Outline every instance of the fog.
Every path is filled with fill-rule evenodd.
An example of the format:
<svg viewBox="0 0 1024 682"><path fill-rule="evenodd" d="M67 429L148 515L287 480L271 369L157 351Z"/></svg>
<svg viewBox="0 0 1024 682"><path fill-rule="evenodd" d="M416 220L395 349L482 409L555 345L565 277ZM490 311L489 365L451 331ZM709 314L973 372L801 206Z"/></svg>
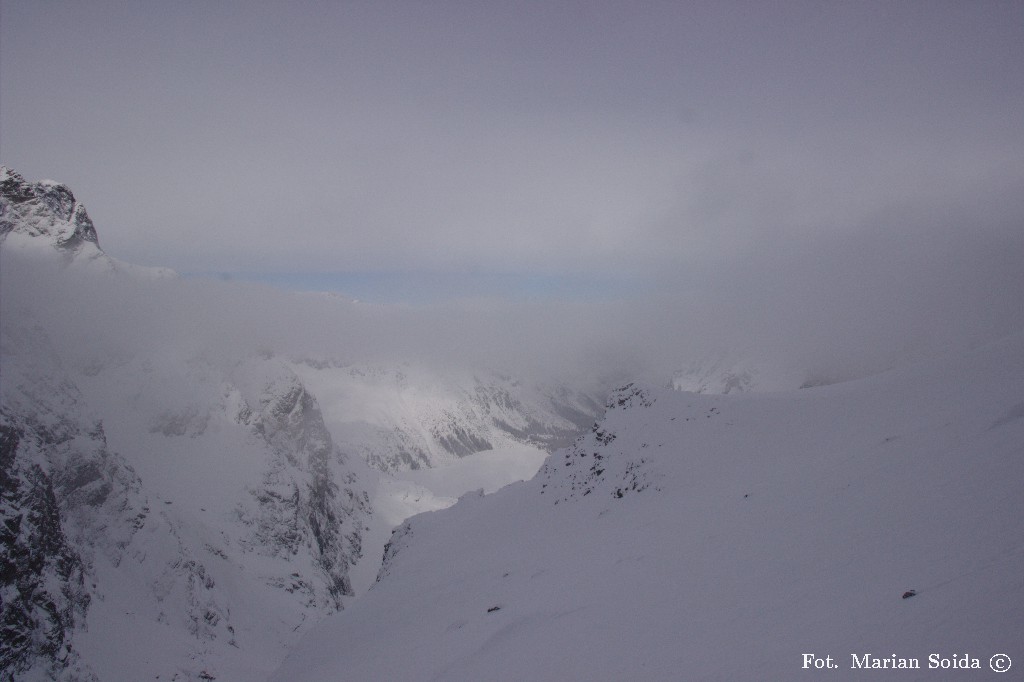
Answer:
<svg viewBox="0 0 1024 682"><path fill-rule="evenodd" d="M469 297L442 304L416 306L357 302L336 294L290 292L259 284L211 279L151 278L65 266L59 259L34 260L4 249L0 287L4 325L31 323L46 329L65 360L81 368L138 354L209 358L226 366L253 354L327 358L347 363L417 363L450 370L494 369L529 379L615 382L639 379L667 384L676 369L710 357L743 358L767 370L784 370L796 376L833 381L868 375L902 364L978 345L1024 328L1024 232L1016 218L1022 199L1001 197L1006 216L974 213L974 206L880 212L875 222L844 233L777 240L724 261L653 273L646 288L615 300L515 301Z"/></svg>
<svg viewBox="0 0 1024 682"><path fill-rule="evenodd" d="M34 309L79 348L176 348L209 355L273 351L370 361L501 367L540 376L645 377L661 383L682 364L716 355L836 381L983 342L1022 327L1024 252L1024 5L1018 2L762 2L414 3L45 3L9 0L0 7L0 160L27 178L65 182L88 207L106 253L128 262L212 276L156 283L72 282L7 262L3 276L5 311L46 296ZM359 304L243 283L246 278L293 283L332 279L368 282Z"/></svg>
<svg viewBox="0 0 1024 682"><path fill-rule="evenodd" d="M102 0L56 4L8 0L0 8L0 158L27 178L63 181L87 204L108 254L132 263L171 267L182 273L293 275L330 272L451 276L497 274L509 277L650 278L706 279L719 272L788 267L789 254L861 239L870 252L872 231L900 242L909 221L914 241L955 211L966 243L975 225L1022 219L1013 195L1024 186L1024 10L1019 2L633 2L464 2L326 3L318 2L125 3Z"/></svg>

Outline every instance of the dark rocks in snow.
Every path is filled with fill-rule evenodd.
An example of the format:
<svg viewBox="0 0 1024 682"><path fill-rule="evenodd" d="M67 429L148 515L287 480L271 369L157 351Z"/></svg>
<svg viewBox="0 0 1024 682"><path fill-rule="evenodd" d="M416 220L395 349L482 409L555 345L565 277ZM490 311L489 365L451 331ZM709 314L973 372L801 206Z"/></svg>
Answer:
<svg viewBox="0 0 1024 682"><path fill-rule="evenodd" d="M648 393L633 383L629 383L613 392L608 401L606 407L609 409L627 409L635 406L644 407L651 407L654 403L654 399L650 397Z"/></svg>
<svg viewBox="0 0 1024 682"><path fill-rule="evenodd" d="M617 438L614 433L608 432L598 427L593 432L597 441L602 445L608 445Z"/></svg>
<svg viewBox="0 0 1024 682"><path fill-rule="evenodd" d="M907 599L916 596L917 593L916 590L910 589L912 590L905 591L902 595L902 599Z"/></svg>
<svg viewBox="0 0 1024 682"><path fill-rule="evenodd" d="M28 183L23 177L6 167L0 167L0 240L13 231L22 231L31 236L41 236L50 238L53 246L59 250L73 252L88 242L98 246L96 230L83 205L77 201L69 189L63 184L47 182Z"/></svg>
<svg viewBox="0 0 1024 682"><path fill-rule="evenodd" d="M76 320L50 319L45 295L21 301L4 290L1 344L0 404L0 679L95 680L88 666L102 667L93 647L117 646L105 634L141 621L166 627L169 637L158 645L181 653L191 680L229 647L253 646L252 639L234 633L249 601L278 587L293 598L280 603L301 605L281 618L319 616L341 607L341 597L352 594L348 568L362 555L362 536L371 503L326 430L317 402L294 375L288 373L242 399L239 382L257 384L271 364L271 358L218 366L201 356L152 370L150 350L127 341L123 350L83 341L84 357L57 351L76 342ZM129 288L143 272L109 258L99 249L95 226L68 187L51 181L31 182L0 166L0 247L13 285L18 259L43 253L57 266L97 263L104 267L68 268L70 284L80 277L126 276L122 284ZM155 499L147 501L142 482L122 454L146 463L145 445L158 439L136 438L138 433L160 434L173 447L218 458L220 442L254 458L252 469L244 469L221 509L195 520L191 503L205 498L168 491L158 475L144 482ZM114 373L131 381L136 370L157 376L189 367L201 364L200 379L184 378L182 400L164 401L172 389L150 380L131 398L105 391ZM141 606L116 610L133 617L112 627L111 604L127 598ZM241 570L249 552L262 554L260 576ZM121 399L144 405L126 417ZM295 566L303 573L267 588ZM190 389L207 385L217 386L212 397ZM111 427L111 448L100 417L106 417ZM86 317L93 311L87 306L75 313ZM49 338L67 340L68 344L49 344ZM191 450L182 438L197 439Z"/></svg>
<svg viewBox="0 0 1024 682"><path fill-rule="evenodd" d="M615 499L620 499L630 492L641 492L652 485L647 470L647 460L628 454L617 443L617 436L608 426L606 421L593 423L589 433L582 437L571 447L561 451L562 459L559 467L550 461L542 467L539 475L547 481L541 485L541 493L557 491L561 496L556 499L555 503L586 497L599 490L603 490ZM646 392L630 383L615 393L609 402L609 409L628 409L633 406L644 408L652 406L654 401L648 398Z"/></svg>
<svg viewBox="0 0 1024 682"><path fill-rule="evenodd" d="M493 446L488 440L458 425L455 415L448 415L447 423L435 427L432 434L443 449L450 453L460 457L468 456L478 452L492 450Z"/></svg>
<svg viewBox="0 0 1024 682"><path fill-rule="evenodd" d="M376 580L378 582L389 573L392 564L395 558L401 550L407 546L413 535L411 522L407 521L402 524L393 530L390 540L386 544L384 550L380 568Z"/></svg>
<svg viewBox="0 0 1024 682"><path fill-rule="evenodd" d="M3 333L4 369L0 411L0 592L3 596L0 606L0 671L12 674L29 669L77 679L92 679L73 648L74 630L84 624L92 597L85 580L92 570L92 556L98 552L117 557L144 521L137 476L122 458L109 450L102 423L84 417L77 387L63 371L45 333L38 329L5 329Z"/></svg>
<svg viewBox="0 0 1024 682"><path fill-rule="evenodd" d="M449 459L446 455L463 457L502 446L510 439L550 452L571 444L603 410L587 393L553 385L535 384L527 385L499 373L488 373L452 381L445 377L421 377L417 379L432 385L437 399L414 405L408 412L388 414L378 423L365 423L347 436L353 440L341 444L346 451L359 453L373 466L384 471L429 467ZM410 380L404 374L383 368L351 367L347 373L358 382L366 382L371 389L404 390Z"/></svg>
<svg viewBox="0 0 1024 682"><path fill-rule="evenodd" d="M42 668L54 676L75 660L71 646L71 629L84 617L90 598L84 586L84 568L82 560L65 536L60 510L52 481L39 464L21 461L18 455L19 446L25 435L4 413L0 413L0 558L0 594L4 595L0 608L0 676L14 676L34 668Z"/></svg>
<svg viewBox="0 0 1024 682"><path fill-rule="evenodd" d="M351 475L339 485L331 468L331 461L341 458L325 425L317 402L293 373L287 372L273 379L264 387L257 406L252 406L240 416L272 447L273 458L263 476L263 485L251 491L258 505L258 513L254 516L242 513L242 521L254 527L251 548L261 553L277 556L296 555L304 546L310 551L324 575L331 608L341 608L342 597L353 595L348 570L362 554L362 525L357 519L369 512L369 500L365 491L354 490L355 478Z"/></svg>

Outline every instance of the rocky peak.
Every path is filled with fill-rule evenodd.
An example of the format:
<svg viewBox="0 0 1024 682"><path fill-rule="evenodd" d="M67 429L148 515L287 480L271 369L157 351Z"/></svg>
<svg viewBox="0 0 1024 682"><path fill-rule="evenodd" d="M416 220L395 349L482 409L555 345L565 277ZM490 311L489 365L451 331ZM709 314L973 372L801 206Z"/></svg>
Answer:
<svg viewBox="0 0 1024 682"><path fill-rule="evenodd" d="M52 181L28 182L19 174L5 166L0 166L0 240L4 240L12 232L49 239L54 247L65 252L76 252L87 242L99 247L95 228L84 207L66 185Z"/></svg>

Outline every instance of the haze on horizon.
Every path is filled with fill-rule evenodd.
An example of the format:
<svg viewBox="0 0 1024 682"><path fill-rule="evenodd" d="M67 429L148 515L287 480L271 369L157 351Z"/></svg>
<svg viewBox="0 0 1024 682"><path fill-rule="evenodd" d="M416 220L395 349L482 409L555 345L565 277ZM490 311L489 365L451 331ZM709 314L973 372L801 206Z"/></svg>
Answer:
<svg viewBox="0 0 1024 682"><path fill-rule="evenodd" d="M668 366L700 348L755 348L812 364L842 357L854 375L909 354L977 343L1024 327L1024 6L1017 2L417 3L246 2L147 4L6 0L0 8L0 161L32 180L51 178L66 183L87 206L108 254L129 262L301 288L346 288L359 299L416 303L415 311L379 327L383 339L417 315L420 332L402 343L434 343L456 358L463 345L570 358L583 342Z"/></svg>

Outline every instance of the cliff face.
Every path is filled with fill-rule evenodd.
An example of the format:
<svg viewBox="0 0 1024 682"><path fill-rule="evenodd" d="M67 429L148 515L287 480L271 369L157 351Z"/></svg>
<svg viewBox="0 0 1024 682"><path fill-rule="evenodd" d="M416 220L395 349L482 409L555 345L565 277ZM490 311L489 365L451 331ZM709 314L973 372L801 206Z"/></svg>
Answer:
<svg viewBox="0 0 1024 682"><path fill-rule="evenodd" d="M88 677L88 667L74 647L74 632L85 625L94 592L88 581L96 551L119 557L142 522L139 480L125 460L109 450L102 422L87 417L81 393L61 367L43 331L36 329L11 330L5 325L2 338L3 373L0 385L0 506L2 546L0 557L0 588L4 596L0 611L4 639L0 649L0 669L21 673L40 668L55 676L65 673Z"/></svg>
<svg viewBox="0 0 1024 682"><path fill-rule="evenodd" d="M355 489L356 477L351 473L343 474L339 482L333 471L334 463L345 461L326 428L317 402L293 373L281 365L276 373L266 377L239 412L239 422L251 426L269 447L269 459L261 475L261 483L248 489L256 506L241 505L240 519L251 528L248 544L253 550L274 556L286 557L303 551L308 552L323 575L327 598L324 605L341 609L342 597L353 595L348 569L361 555L361 525L349 520L370 513L369 499L365 492Z"/></svg>
<svg viewBox="0 0 1024 682"><path fill-rule="evenodd" d="M516 444L526 444L549 452L570 443L604 411L599 401L592 396L599 391L575 390L553 383L526 382L493 370L436 372L424 366L406 363L393 366L303 358L290 361L290 367L323 401L324 418L344 450L361 456L374 467L384 472L435 467L481 452Z"/></svg>
<svg viewBox="0 0 1024 682"><path fill-rule="evenodd" d="M97 231L84 206L66 185L48 180L30 182L8 167L0 165L0 245L9 253L15 252L24 257L48 259L56 255L63 266L75 265L93 271L114 272L152 279L174 277L176 273L168 268L140 266L124 262L110 256L100 248Z"/></svg>
<svg viewBox="0 0 1024 682"><path fill-rule="evenodd" d="M0 413L0 574L0 592L4 597L0 610L0 669L13 674L23 674L35 667L55 677L78 660L70 638L72 629L84 619L90 598L84 586L84 569L82 560L64 534L61 515L51 479L40 465L19 461L18 450L25 435L5 413Z"/></svg>
<svg viewBox="0 0 1024 682"><path fill-rule="evenodd" d="M0 678L107 680L248 678L265 674L312 622L342 607L352 592L349 570L362 557L362 533L371 508L366 491L327 430L317 400L286 364L268 355L211 358L173 348L127 337L127 317L96 318L95 295L124 292L127 305L148 305L144 298L129 293L154 273L109 259L100 249L91 219L67 187L51 182L30 183L6 168L0 170L0 247L5 285L0 292L0 629ZM102 342L81 337L82 323L107 329ZM53 313L54 296L64 299L60 314Z"/></svg>
<svg viewBox="0 0 1024 682"><path fill-rule="evenodd" d="M41 239L56 249L69 254L73 254L88 249L99 250L98 237L92 221L89 217L83 204L77 201L69 188L62 184L50 181L28 182L21 176L5 166L0 166L0 240L5 239L12 232L29 237Z"/></svg>
<svg viewBox="0 0 1024 682"><path fill-rule="evenodd" d="M604 410L591 391L522 382L500 373L359 356L344 362L317 355L289 354L240 336L282 326L274 310L253 309L256 290L159 276L108 257L99 247L91 221L68 188L56 183L29 183L5 168L0 177L0 257L3 261L0 297L0 442L3 448L2 517L0 678L136 680L260 679L276 667L305 631L327 614L350 607L355 592L372 583L390 526L415 511L451 504L460 492L437 493L397 475L448 464L476 466L467 459L486 449L504 458L502 478L520 470L507 463L524 451L533 458L570 441ZM302 324L339 311L332 303L314 311L287 340L303 334ZM336 352L348 357L343 334ZM371 501L389 512L374 514Z"/></svg>
<svg viewBox="0 0 1024 682"><path fill-rule="evenodd" d="M159 370L145 359L90 370L91 377L65 369L41 330L26 329L5 319L0 390L0 519L1 669L17 677L42 674L73 679L130 679L144 670L110 670L127 646L159 652L150 672L176 670L187 680L234 669L257 648L277 657L308 624L341 607L352 592L349 570L362 556L362 532L371 502L325 427L316 400L285 366L259 357L225 371L205 364L183 383L196 394L190 405L173 404L159 391L176 383L162 371L188 374L189 367L172 363ZM100 413L114 424L111 447ZM273 621L256 614L273 603ZM153 640L153 627L166 639Z"/></svg>

